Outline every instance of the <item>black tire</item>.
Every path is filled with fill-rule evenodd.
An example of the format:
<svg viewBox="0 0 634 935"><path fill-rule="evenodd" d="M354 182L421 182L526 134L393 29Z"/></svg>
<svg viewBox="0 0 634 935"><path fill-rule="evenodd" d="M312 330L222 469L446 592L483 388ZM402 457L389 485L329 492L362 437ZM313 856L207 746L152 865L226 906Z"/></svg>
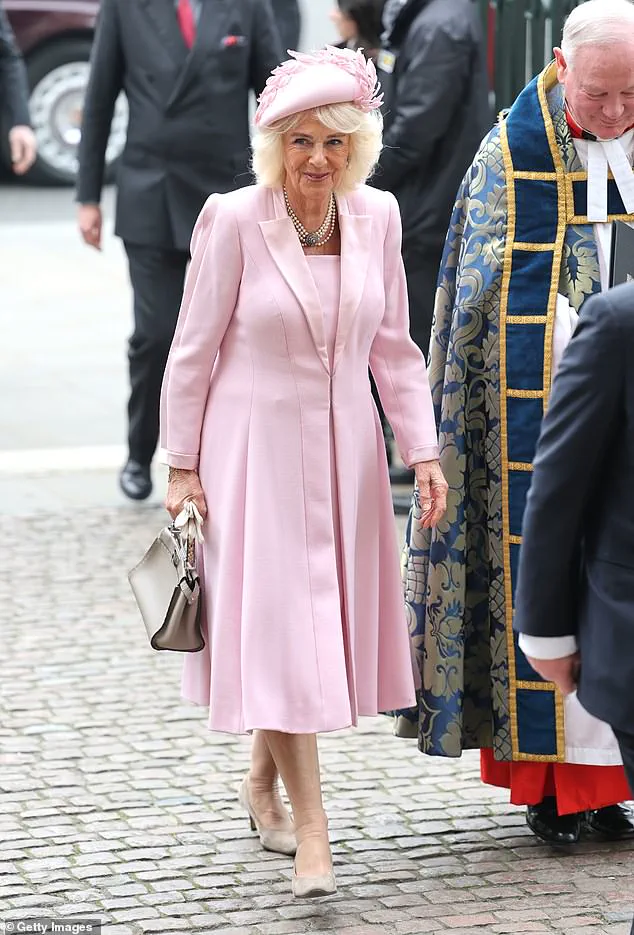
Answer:
<svg viewBox="0 0 634 935"><path fill-rule="evenodd" d="M35 184L72 186L76 180L76 145L63 140L47 120L46 106L39 101L38 86L53 72L76 63L81 64L83 71L90 58L92 39L88 36L61 40L50 44L34 52L27 58L26 63L31 91L31 114L38 142L38 159L26 178ZM108 164L106 171L106 182L111 180L115 170L116 160ZM84 75L76 77L77 86L83 85ZM51 100L55 102L54 90L51 94ZM63 90L63 86L60 81L60 96ZM87 68L85 77L87 81Z"/></svg>

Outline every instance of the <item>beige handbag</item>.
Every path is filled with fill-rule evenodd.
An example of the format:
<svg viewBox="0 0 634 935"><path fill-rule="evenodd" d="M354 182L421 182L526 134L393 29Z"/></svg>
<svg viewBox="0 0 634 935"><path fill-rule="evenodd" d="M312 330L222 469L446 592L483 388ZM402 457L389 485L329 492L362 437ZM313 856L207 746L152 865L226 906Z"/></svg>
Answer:
<svg viewBox="0 0 634 935"><path fill-rule="evenodd" d="M180 652L199 652L205 645L200 624L201 611L200 580L194 564L195 543L204 541L201 529L203 520L193 501L187 501L182 511L172 524L163 528L142 559L127 575L144 622L152 648L156 650L170 650Z"/></svg>

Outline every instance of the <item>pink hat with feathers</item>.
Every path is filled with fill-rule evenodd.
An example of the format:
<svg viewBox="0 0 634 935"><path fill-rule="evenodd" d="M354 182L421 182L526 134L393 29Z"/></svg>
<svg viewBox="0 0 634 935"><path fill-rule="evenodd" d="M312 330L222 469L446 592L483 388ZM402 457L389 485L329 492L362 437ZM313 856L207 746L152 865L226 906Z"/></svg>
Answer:
<svg viewBox="0 0 634 935"><path fill-rule="evenodd" d="M381 107L383 100L374 65L362 52L345 48L341 49L328 46L323 50L308 55L289 50L290 59L279 66L272 72L260 97L255 117L256 126L267 127L286 117L322 106L340 103L352 103L366 113Z"/></svg>

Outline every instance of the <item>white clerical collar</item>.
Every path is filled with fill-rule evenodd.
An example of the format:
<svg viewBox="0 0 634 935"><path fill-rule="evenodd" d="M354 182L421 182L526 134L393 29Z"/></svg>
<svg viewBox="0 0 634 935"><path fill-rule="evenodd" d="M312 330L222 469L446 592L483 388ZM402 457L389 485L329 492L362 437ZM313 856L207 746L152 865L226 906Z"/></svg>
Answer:
<svg viewBox="0 0 634 935"><path fill-rule="evenodd" d="M608 216L608 168L611 170L627 214L634 214L634 173L629 158L634 140L634 128L617 139L595 141L574 139L574 143L580 158L586 165L588 174L587 193L587 211L588 221L595 223L607 222Z"/></svg>

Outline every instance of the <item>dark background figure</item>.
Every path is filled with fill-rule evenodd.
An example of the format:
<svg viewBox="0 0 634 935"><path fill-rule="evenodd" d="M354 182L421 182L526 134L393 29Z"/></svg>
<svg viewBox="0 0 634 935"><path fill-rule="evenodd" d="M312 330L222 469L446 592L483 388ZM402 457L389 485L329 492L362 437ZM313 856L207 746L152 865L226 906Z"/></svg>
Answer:
<svg viewBox="0 0 634 935"><path fill-rule="evenodd" d="M25 66L4 8L0 4L0 124L6 133L12 170L20 176L29 170L36 158L36 140L30 124L28 79Z"/></svg>
<svg viewBox="0 0 634 935"><path fill-rule="evenodd" d="M383 13L384 32L378 61L379 77L385 96L384 109L385 123L384 148L372 184L390 191L397 197L403 220L403 253L410 299L410 327L412 337L426 355L428 351L437 278L447 229L459 185L490 123L486 66L479 7L473 0L387 0Z"/></svg>
<svg viewBox="0 0 634 935"><path fill-rule="evenodd" d="M354 50L362 49L367 57L376 62L380 46L382 29L382 13L385 0L339 0L331 12L330 17L338 30L341 40L337 47L348 47Z"/></svg>
<svg viewBox="0 0 634 935"><path fill-rule="evenodd" d="M579 701L590 714L611 725L619 744L628 781L634 796L634 532L634 454L631 427L634 416L634 388L631 363L634 353L634 285L630 283L591 298L583 308L578 326L563 356L541 432L524 519L514 627L520 634L551 639L541 641L554 646L549 658L527 660L546 681L554 681L565 694L577 689Z"/></svg>
<svg viewBox="0 0 634 935"><path fill-rule="evenodd" d="M231 4L217 5L211 0L103 0L94 42L80 144L77 196L81 234L87 244L100 249L102 231L101 200L106 149L116 98L122 89L127 95L130 113L126 144L118 168L115 234L124 241L134 298L134 330L129 343L130 393L129 406L129 458L120 475L121 490L131 499L145 499L152 490L150 467L158 441L159 399L164 368L178 316L193 225L210 192L223 193L250 183L249 154L249 89L260 93L270 72L282 59L282 49L269 0L232 0Z"/></svg>
<svg viewBox="0 0 634 935"><path fill-rule="evenodd" d="M298 0L272 0L272 5L282 45L282 55L283 59L287 58L287 50L297 50L299 46L301 34L301 16Z"/></svg>

